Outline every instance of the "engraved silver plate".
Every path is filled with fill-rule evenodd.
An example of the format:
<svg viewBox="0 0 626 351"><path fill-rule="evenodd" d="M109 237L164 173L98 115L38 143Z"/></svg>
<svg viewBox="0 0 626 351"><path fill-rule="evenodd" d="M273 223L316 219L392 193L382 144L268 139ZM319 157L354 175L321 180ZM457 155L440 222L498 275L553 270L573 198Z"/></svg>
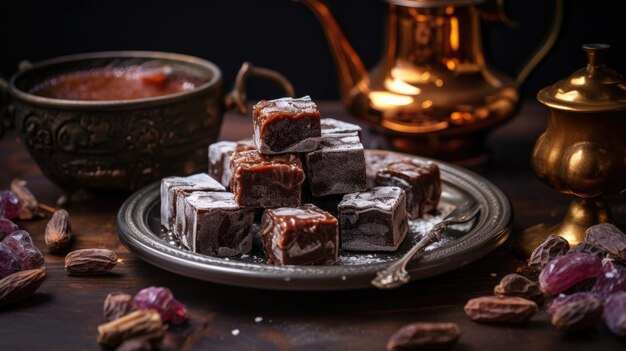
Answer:
<svg viewBox="0 0 626 351"><path fill-rule="evenodd" d="M121 241L136 256L160 268L189 277L229 285L268 289L295 290L339 290L371 287L370 280L391 261L400 258L424 232L459 205L474 199L481 205L480 215L468 223L452 227L445 232L441 241L428 248L426 253L411 263L407 268L413 281L453 270L479 259L505 242L509 234L512 217L510 202L500 189L484 178L472 172L453 165L420 157L385 151L367 150L366 155L369 163L381 164L392 159L410 158L436 162L440 167L443 186L441 201L436 214L427 215L422 219L410 222L410 231L399 249L393 253L371 252L342 252L339 263L332 266L275 266L266 264L261 242L256 238L251 254L228 258L217 258L191 252L178 244L160 225L160 199L159 184L155 183L142 188L127 199L120 209L118 215L118 230Z"/></svg>

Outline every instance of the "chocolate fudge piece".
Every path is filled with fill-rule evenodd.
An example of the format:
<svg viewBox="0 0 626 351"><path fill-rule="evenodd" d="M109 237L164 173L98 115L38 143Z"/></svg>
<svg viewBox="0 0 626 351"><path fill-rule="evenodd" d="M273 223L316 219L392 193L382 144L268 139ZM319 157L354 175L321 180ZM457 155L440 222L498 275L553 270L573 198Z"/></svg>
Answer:
<svg viewBox="0 0 626 351"><path fill-rule="evenodd" d="M401 188L405 191L407 199L407 210L409 217L414 219L420 217L425 213L436 208L439 202L441 194L441 183L439 167L434 162L423 162L413 159L405 159L401 161L388 164L377 172L376 181L376 185L381 186L396 186Z"/></svg>
<svg viewBox="0 0 626 351"><path fill-rule="evenodd" d="M389 163L397 162L402 160L407 157L385 151L372 150L368 150L365 154L366 166L366 170L367 184L368 188L376 187L376 177L379 170L386 167Z"/></svg>
<svg viewBox="0 0 626 351"><path fill-rule="evenodd" d="M241 208L234 200L234 195L229 192L194 192L189 194L180 194L177 199L177 208L176 221L174 226L174 233L187 248L194 252L219 257L227 257L249 252L252 247L253 236L252 231L252 226L254 218L254 210L249 208Z"/></svg>
<svg viewBox="0 0 626 351"><path fill-rule="evenodd" d="M342 201L338 206L342 246L343 250L364 251L396 251L408 231L408 221L406 209L406 197L404 191L398 187L383 186L385 187L377 187L365 192L345 194Z"/></svg>
<svg viewBox="0 0 626 351"><path fill-rule="evenodd" d="M300 205L301 197L301 186L305 179L305 174L303 170L301 161L297 155L289 154L271 156L263 155L255 150L237 152L232 155L231 166L232 173L231 184L231 189L235 196L235 200L240 206L269 208L280 207L294 207Z"/></svg>
<svg viewBox="0 0 626 351"><path fill-rule="evenodd" d="M350 133L327 135L323 136L319 148L312 152L306 154L306 162L307 176L312 196L321 196L333 194L342 194L366 190L367 186L366 177L366 171L364 149L356 132Z"/></svg>
<svg viewBox="0 0 626 351"><path fill-rule="evenodd" d="M321 130L321 134L322 136L326 135L352 133L356 132L360 138L362 134L362 129L360 126L331 118L323 118L320 120Z"/></svg>
<svg viewBox="0 0 626 351"><path fill-rule="evenodd" d="M238 142L226 141L221 141L210 145L208 149L209 167L209 175L220 182L224 187L228 188L230 183L231 173L230 165L231 157L234 152L253 150L255 149L252 139L244 139Z"/></svg>
<svg viewBox="0 0 626 351"><path fill-rule="evenodd" d="M210 176L203 173L201 173L185 177L167 177L162 179L160 191L161 197L161 224L165 227L169 229L174 220L176 213L176 198L179 193L190 193L194 191L225 191L226 189L218 182Z"/></svg>
<svg viewBox="0 0 626 351"><path fill-rule="evenodd" d="M316 105L308 96L300 98L285 98L274 100L262 100L253 107L254 141L259 152L263 154L277 154L293 152L308 152L316 149L321 136L320 115Z"/></svg>
<svg viewBox="0 0 626 351"><path fill-rule="evenodd" d="M338 221L331 214L311 204L305 204L296 208L283 207L275 209L269 209L265 211L262 221L262 226L259 233L262 239L269 264L286 265L325 265L337 263L339 244Z"/></svg>

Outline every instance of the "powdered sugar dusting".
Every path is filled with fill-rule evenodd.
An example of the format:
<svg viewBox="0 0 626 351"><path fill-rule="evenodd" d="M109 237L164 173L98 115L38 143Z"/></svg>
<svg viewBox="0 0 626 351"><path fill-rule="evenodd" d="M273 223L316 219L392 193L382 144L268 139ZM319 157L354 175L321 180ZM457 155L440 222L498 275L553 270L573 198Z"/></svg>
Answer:
<svg viewBox="0 0 626 351"><path fill-rule="evenodd" d="M341 265L365 265L369 264L380 263L389 261L390 258L384 257L388 255L382 255L370 253L359 253L347 252L341 255L340 260Z"/></svg>
<svg viewBox="0 0 626 351"><path fill-rule="evenodd" d="M323 118L320 120L322 136L323 135L342 133L350 133L354 132L361 133L362 129L360 126L331 118Z"/></svg>
<svg viewBox="0 0 626 351"><path fill-rule="evenodd" d="M215 208L234 209L238 209L239 205L235 202L234 198L234 194L230 192L195 192L190 194L187 198L188 203L192 205L197 208L204 209Z"/></svg>
<svg viewBox="0 0 626 351"><path fill-rule="evenodd" d="M361 144L359 136L355 131L351 133L333 134L324 135L321 139L320 146L323 150L331 149L329 150L335 149L339 150L348 149L358 149L363 150L363 145Z"/></svg>
<svg viewBox="0 0 626 351"><path fill-rule="evenodd" d="M288 97L272 100L261 101L254 106L257 114L270 115L277 113L290 113L296 115L302 113L312 114L311 113L319 114L316 104L311 100L310 96L306 96L299 98L294 98Z"/></svg>
<svg viewBox="0 0 626 351"><path fill-rule="evenodd" d="M375 187L368 191L346 194L339 205L339 209L344 208L367 209L374 207L375 208L390 211L395 206L402 196L403 190L397 187L389 187L386 186L382 187Z"/></svg>

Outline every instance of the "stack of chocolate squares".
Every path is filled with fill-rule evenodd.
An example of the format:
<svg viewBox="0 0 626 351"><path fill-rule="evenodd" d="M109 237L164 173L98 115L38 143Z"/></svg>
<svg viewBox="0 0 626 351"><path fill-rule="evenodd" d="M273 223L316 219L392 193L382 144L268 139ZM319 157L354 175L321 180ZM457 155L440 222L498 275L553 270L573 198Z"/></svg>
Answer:
<svg viewBox="0 0 626 351"><path fill-rule="evenodd" d="M224 257L250 252L252 242L252 226L255 209L264 209L260 234L270 264L333 264L337 262L340 245L346 250L373 251L395 251L408 232L408 217L416 218L437 206L441 189L438 166L432 163L423 164L408 160L383 165L370 180L375 186L368 189L365 154L360 139L361 127L329 118L321 119L316 104L307 96L301 98L286 98L258 102L253 108L254 138L235 142L218 142L209 147L209 175L165 178L162 183L162 224L170 229L190 250L209 255ZM329 211L338 214L337 220ZM340 202L332 204L341 195Z"/></svg>

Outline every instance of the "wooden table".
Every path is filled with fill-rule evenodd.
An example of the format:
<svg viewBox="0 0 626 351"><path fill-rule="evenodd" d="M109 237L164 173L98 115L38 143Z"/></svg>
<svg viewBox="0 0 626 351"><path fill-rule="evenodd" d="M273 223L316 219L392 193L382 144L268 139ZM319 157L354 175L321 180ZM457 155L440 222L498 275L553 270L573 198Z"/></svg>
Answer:
<svg viewBox="0 0 626 351"><path fill-rule="evenodd" d="M455 350L624 350L625 342L610 335L604 327L589 333L564 336L551 328L548 314L542 312L526 326L492 326L473 323L464 315L463 306L469 298L490 294L501 277L512 272L523 262L515 257L508 243L479 261L447 274L414 283L394 291L361 290L338 292L286 292L257 290L217 285L183 277L152 266L131 255L119 242L116 229L116 213L124 198L93 197L69 207L73 229L77 239L73 248L107 248L115 251L123 261L110 275L99 277L69 277L63 269L63 257L46 254L47 279L31 300L16 308L0 311L0 350L87 350L100 348L96 342L96 327L103 322L102 303L108 293L118 291L132 294L147 286L167 286L189 308L191 318L187 325L170 328L162 348L166 350L350 350L383 350L390 335L402 325L416 321L452 321L460 324L463 334ZM569 200L538 181L529 169L529 158L534 140L545 127L546 111L535 103L526 103L517 117L490 137L489 145L493 152L492 162L478 171L499 186L510 197L514 210L513 236L537 222L560 220ZM6 188L13 177L25 178L41 202L52 204L62 192L44 177L12 132L0 140L0 188ZM221 139L239 139L251 134L250 119L228 113L222 128ZM43 236L46 220L18 223L31 233L37 246L45 249ZM320 104L323 115L354 121L337 102ZM614 213L621 223L626 223L626 196L611 198ZM375 142L366 131L365 136L368 143Z"/></svg>

